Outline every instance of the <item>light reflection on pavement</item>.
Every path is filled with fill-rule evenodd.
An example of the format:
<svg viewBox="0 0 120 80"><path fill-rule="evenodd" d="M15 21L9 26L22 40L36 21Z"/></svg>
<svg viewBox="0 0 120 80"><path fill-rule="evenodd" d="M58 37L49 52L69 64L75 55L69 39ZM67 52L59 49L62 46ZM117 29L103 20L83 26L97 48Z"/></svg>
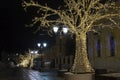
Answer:
<svg viewBox="0 0 120 80"><path fill-rule="evenodd" d="M24 80L65 80L62 78L57 76L57 72L53 72L55 71L51 72L52 71L48 72L40 72L32 70L23 69L23 76Z"/></svg>

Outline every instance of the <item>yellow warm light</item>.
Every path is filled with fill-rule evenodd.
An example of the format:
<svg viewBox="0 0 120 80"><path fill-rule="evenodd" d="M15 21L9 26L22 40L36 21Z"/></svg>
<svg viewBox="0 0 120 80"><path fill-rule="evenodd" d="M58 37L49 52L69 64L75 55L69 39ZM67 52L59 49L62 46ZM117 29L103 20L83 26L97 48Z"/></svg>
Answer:
<svg viewBox="0 0 120 80"><path fill-rule="evenodd" d="M29 63L29 61L27 60L23 60L20 64L20 66L24 67L28 67L27 66Z"/></svg>

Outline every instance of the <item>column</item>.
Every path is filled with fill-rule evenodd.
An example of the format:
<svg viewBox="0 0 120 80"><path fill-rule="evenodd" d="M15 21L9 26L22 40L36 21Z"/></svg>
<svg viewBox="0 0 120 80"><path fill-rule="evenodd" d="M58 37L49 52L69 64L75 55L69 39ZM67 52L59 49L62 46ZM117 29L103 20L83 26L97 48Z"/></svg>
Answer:
<svg viewBox="0 0 120 80"><path fill-rule="evenodd" d="M120 35L120 30L118 28L114 28L113 32L115 41L115 57L116 57L120 58L120 37L119 33Z"/></svg>

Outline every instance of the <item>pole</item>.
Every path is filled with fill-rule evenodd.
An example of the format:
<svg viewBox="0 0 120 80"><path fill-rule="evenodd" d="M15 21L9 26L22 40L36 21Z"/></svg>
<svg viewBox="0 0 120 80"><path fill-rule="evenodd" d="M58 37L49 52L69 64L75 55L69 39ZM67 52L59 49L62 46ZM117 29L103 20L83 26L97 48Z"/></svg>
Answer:
<svg viewBox="0 0 120 80"><path fill-rule="evenodd" d="M59 56L60 54L59 61L60 61L59 65L59 69L61 69L61 60L62 48L62 35L60 31L59 40L60 45L59 50Z"/></svg>

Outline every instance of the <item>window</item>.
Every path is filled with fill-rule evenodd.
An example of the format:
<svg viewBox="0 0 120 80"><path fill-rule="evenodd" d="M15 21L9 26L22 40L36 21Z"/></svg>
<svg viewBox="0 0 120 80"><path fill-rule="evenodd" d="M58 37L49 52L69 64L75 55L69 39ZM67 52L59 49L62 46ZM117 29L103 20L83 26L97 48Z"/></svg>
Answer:
<svg viewBox="0 0 120 80"><path fill-rule="evenodd" d="M101 55L101 46L100 39L97 39L97 57L100 57Z"/></svg>
<svg viewBox="0 0 120 80"><path fill-rule="evenodd" d="M110 56L115 56L115 45L114 38L111 34L110 36Z"/></svg>

